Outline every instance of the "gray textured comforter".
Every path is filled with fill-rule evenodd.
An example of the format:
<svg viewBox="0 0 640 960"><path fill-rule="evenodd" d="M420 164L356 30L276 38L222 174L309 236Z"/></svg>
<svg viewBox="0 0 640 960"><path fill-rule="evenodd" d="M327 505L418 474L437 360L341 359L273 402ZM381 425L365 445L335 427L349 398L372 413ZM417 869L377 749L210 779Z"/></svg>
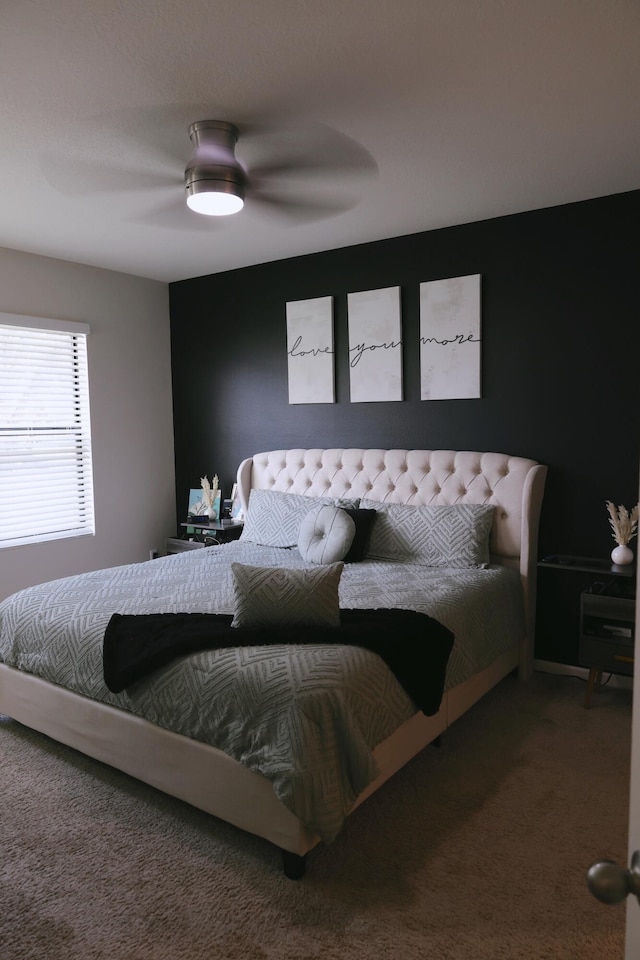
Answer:
<svg viewBox="0 0 640 960"><path fill-rule="evenodd" d="M251 647L206 651L178 660L118 695L110 692L103 682L102 640L112 613L234 612L229 561L288 567L305 566L297 551L236 543L66 578L20 591L0 604L0 661L96 699L133 712L161 726L215 746L272 781L276 794L308 827L328 843L335 838L355 798L377 774L371 750L415 712L415 706L380 657L362 648L337 646ZM402 563L364 562L345 566L340 587L341 607L402 607L426 613L448 626L457 637L447 670L447 689L492 662L501 651L522 639L524 628L519 575L502 567L468 570L437 569Z"/></svg>

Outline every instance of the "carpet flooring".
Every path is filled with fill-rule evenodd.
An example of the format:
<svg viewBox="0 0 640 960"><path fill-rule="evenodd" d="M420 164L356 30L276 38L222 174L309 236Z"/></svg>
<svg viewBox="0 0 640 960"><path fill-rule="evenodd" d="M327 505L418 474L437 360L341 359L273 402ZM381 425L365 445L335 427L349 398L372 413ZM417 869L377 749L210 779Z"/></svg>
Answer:
<svg viewBox="0 0 640 960"><path fill-rule="evenodd" d="M631 692L608 687L596 695L592 710L583 709L584 684L574 678L537 673L527 685L509 677L453 726L439 748L429 747L351 816L337 842L309 854L306 877L297 883L282 876L279 853L271 846L4 718L0 722L0 960L326 960L620 960L624 954L625 907L601 905L588 891L585 878L590 863L603 857L626 863L631 706Z"/></svg>

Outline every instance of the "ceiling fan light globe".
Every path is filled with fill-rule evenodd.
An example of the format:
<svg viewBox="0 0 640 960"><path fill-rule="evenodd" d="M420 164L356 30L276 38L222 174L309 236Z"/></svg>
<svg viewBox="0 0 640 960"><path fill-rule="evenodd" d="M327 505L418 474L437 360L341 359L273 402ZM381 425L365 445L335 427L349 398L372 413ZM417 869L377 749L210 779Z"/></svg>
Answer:
<svg viewBox="0 0 640 960"><path fill-rule="evenodd" d="M209 216L226 216L240 212L245 204L243 198L232 193L215 190L207 190L187 195L187 205L192 211Z"/></svg>

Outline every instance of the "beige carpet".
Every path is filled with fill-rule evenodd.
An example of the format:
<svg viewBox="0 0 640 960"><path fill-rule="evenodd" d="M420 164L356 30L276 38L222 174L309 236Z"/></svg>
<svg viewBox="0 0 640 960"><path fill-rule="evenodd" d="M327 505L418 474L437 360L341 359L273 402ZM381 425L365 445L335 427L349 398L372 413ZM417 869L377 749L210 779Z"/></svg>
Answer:
<svg viewBox="0 0 640 960"><path fill-rule="evenodd" d="M0 960L263 960L368 960L372 958L407 960L623 960L625 907L604 907L588 893L584 874L592 861L603 856L626 862L630 721L630 692L607 688L595 698L592 711L583 710L584 684L573 678L537 674L529 685L509 678L450 730L441 749L430 747L354 814L335 845L311 852L305 879L297 883L281 876L279 854L272 847L5 719L0 724Z"/></svg>

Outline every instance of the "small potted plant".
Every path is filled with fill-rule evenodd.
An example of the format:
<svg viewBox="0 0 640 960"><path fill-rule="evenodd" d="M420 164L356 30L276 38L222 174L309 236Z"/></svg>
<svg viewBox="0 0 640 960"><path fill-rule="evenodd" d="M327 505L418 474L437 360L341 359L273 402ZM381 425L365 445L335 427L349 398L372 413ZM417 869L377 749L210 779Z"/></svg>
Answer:
<svg viewBox="0 0 640 960"><path fill-rule="evenodd" d="M632 538L636 535L638 519L638 504L629 512L624 505L616 506L610 501L606 501L606 505L610 516L610 523L612 530L612 536L617 545L612 551L611 558L614 564L630 564L633 560L633 553L628 545Z"/></svg>

